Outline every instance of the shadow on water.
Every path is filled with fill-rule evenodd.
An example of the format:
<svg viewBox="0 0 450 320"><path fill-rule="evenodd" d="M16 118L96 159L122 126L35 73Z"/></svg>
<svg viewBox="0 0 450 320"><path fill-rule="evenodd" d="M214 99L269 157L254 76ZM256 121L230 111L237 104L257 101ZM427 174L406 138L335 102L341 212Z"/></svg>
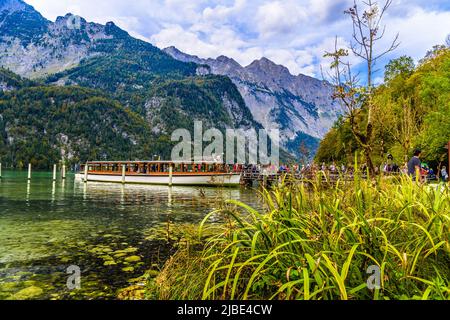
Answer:
<svg viewBox="0 0 450 320"><path fill-rule="evenodd" d="M259 203L257 193L251 190L179 187L126 185L76 182L70 174L65 181L59 178L54 183L50 172L34 172L30 183L27 182L27 173L23 171L3 171L3 177L0 181L0 299L116 299L118 289L125 287L151 267L161 266L174 249L169 244L165 230L169 227L199 223L205 215L219 206L226 199L236 199L254 205ZM68 275L66 271L71 264L81 268L81 289L69 290L67 286Z"/></svg>

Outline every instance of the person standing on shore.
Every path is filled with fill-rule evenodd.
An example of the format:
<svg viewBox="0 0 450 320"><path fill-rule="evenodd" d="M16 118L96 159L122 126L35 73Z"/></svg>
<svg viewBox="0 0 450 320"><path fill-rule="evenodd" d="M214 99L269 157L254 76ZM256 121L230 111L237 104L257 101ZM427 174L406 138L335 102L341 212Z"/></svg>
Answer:
<svg viewBox="0 0 450 320"><path fill-rule="evenodd" d="M444 166L441 171L441 175L443 182L447 182L449 179L449 174L448 174L445 166Z"/></svg>
<svg viewBox="0 0 450 320"><path fill-rule="evenodd" d="M417 175L419 175L418 177L420 181L422 180L421 177L421 159L420 161L421 150L417 149L414 151L414 155L408 163L407 165L408 171L408 175L415 179L417 178Z"/></svg>

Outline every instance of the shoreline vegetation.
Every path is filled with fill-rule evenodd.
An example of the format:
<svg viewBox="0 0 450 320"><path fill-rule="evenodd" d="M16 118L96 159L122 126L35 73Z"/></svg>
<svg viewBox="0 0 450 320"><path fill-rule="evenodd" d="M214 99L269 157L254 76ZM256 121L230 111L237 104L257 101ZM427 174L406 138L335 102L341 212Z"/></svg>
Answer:
<svg viewBox="0 0 450 320"><path fill-rule="evenodd" d="M166 263L160 272L151 271L143 277L140 285L125 289L119 295L120 299L193 300L253 300L264 299L287 300L387 300L417 299L450 300L450 201L448 184L428 185L418 183L407 177L378 177L372 180L361 179L361 172L356 172L354 181L338 181L334 183L322 183L321 177L307 182L298 182L288 176L278 185L269 190L265 189L261 191L265 206L264 210L258 211L243 203L232 200L225 201L221 208L210 213L197 229L188 228L178 250ZM379 288L368 289L373 270L379 270Z"/></svg>

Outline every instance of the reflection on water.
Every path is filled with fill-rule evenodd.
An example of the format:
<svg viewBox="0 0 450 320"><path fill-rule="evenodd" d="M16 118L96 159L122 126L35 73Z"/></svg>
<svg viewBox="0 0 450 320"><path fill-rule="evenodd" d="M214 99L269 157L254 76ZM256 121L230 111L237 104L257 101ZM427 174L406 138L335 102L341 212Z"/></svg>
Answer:
<svg viewBox="0 0 450 320"><path fill-rule="evenodd" d="M27 173L18 171L3 171L3 177L0 181L0 299L63 299L85 299L114 298L118 289L127 286L129 280L140 275L153 264L161 264L169 253L165 239L148 237L154 231L171 224L177 225L199 223L207 213L219 206L224 199L237 199L253 205L258 205L257 193L253 190L154 186L147 186L76 182L70 176L64 181L60 179L53 183L51 173L35 172L30 183L27 182ZM69 291L66 285L67 277L66 270L71 265L77 265L82 269L81 290Z"/></svg>

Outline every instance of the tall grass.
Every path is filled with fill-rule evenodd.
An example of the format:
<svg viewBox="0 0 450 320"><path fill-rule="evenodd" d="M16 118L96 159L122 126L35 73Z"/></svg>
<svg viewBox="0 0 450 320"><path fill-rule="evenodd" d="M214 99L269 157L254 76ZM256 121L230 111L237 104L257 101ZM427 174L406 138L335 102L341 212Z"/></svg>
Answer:
<svg viewBox="0 0 450 320"><path fill-rule="evenodd" d="M199 232L210 234L204 241L203 251L181 250L167 263L164 269L150 288L153 297L161 299L288 299L322 300L346 299L450 299L450 207L449 190L447 186L433 187L419 184L406 177L393 181L382 177L376 181L356 179L351 182L338 182L331 186L315 181L305 182L285 181L273 189L261 191L267 210L259 212L243 203L229 200L222 209L210 213L202 223ZM368 287L370 271L375 269L380 271L379 288ZM221 215L228 221L219 226L209 223L211 217Z"/></svg>

